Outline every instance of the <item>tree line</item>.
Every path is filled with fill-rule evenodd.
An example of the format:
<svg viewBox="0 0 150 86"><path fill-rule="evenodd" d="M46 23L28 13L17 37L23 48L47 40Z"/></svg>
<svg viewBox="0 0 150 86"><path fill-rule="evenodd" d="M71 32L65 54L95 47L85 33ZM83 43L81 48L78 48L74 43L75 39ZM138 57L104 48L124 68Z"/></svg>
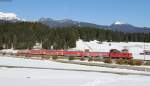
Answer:
<svg viewBox="0 0 150 86"><path fill-rule="evenodd" d="M103 42L101 41L106 41L111 42L109 41L116 42L150 42L150 33L126 33L114 31L103 29L87 27L79 27L75 26L62 28L50 28L47 26L37 22L19 22L15 23L8 23L0 24L0 49L6 48L7 49L14 47L12 48L16 49L32 49L33 46L38 42L38 43L42 43L42 47L45 49L51 49L53 45L53 49L67 49L72 48L76 46L76 41L79 39L81 39L85 41L97 40Z"/></svg>

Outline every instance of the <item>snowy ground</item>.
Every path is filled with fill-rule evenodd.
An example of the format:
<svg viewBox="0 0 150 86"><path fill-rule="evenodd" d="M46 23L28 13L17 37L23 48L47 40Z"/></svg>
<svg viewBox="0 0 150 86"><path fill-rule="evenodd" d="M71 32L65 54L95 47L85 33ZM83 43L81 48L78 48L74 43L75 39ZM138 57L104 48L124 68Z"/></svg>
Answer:
<svg viewBox="0 0 150 86"><path fill-rule="evenodd" d="M100 72L103 71L123 73L137 73L146 74L150 74L150 72L138 71L132 70L122 69L110 68L102 67L98 67L92 66L94 67L88 66L79 65L73 64L61 63L45 60L40 60L26 59L20 58L4 57L0 57L0 66L14 66L29 67L44 68L57 69L64 70L62 69L71 70L85 70L83 71L87 70L100 71Z"/></svg>
<svg viewBox="0 0 150 86"><path fill-rule="evenodd" d="M65 70L45 69L39 69L19 68L12 68L0 67L0 82L1 86L150 86L150 76L134 75L123 75L107 73L96 72L76 71ZM36 67L48 68L67 69L89 70L106 71L126 72L137 73L142 73L149 74L148 72L132 71L134 70L118 69L109 68L99 67L95 67L79 65L62 63L55 62L49 61L44 61L27 59L19 58L4 57L0 57L0 65L17 66Z"/></svg>
<svg viewBox="0 0 150 86"><path fill-rule="evenodd" d="M125 75L127 76L111 74L99 73L79 72L75 71L69 71L51 70L44 70L28 69L12 68L14 69L8 68L1 68L0 71L0 76L1 86L149 86L150 84L150 77L143 76L139 76Z"/></svg>
<svg viewBox="0 0 150 86"><path fill-rule="evenodd" d="M104 52L109 52L110 49L119 49L117 50L128 49L129 51L129 52L133 53L133 57L136 59L144 59L144 56L146 60L150 60L150 55L147 55L143 56L145 55L140 55L140 53L142 53L144 49L144 44L145 46L145 50L150 50L150 43L134 42L127 42L129 43L123 42L104 42L101 44L99 44L99 42L95 40L96 41L85 42L81 40L78 40L76 43L76 48L73 48L73 50L80 50L84 51L84 49L90 49L88 50L95 52L93 51ZM108 45L111 44L111 46Z"/></svg>
<svg viewBox="0 0 150 86"><path fill-rule="evenodd" d="M18 52L18 50L8 49L2 49L4 50L0 50L0 52L11 53L13 54Z"/></svg>

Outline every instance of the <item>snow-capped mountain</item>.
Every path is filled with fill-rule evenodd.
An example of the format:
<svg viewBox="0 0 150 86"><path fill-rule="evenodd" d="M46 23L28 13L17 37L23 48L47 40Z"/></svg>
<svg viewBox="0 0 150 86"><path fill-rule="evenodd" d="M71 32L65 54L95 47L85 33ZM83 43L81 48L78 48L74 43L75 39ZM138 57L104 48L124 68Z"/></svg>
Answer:
<svg viewBox="0 0 150 86"><path fill-rule="evenodd" d="M8 13L0 12L0 21L13 21L11 22L21 21L21 17L20 19L15 13Z"/></svg>
<svg viewBox="0 0 150 86"><path fill-rule="evenodd" d="M115 22L109 26L107 27L110 29L115 31L128 32L134 33L134 32L138 33L145 32L150 32L150 28L144 27L139 27L126 23L119 21L117 21Z"/></svg>

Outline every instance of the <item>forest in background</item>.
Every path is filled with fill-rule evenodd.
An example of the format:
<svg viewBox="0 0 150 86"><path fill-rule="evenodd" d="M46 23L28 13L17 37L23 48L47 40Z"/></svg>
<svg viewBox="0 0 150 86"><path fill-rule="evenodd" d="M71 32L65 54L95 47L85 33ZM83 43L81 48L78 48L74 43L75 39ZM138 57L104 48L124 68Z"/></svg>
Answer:
<svg viewBox="0 0 150 86"><path fill-rule="evenodd" d="M120 32L109 30L96 28L86 27L80 27L74 26L70 27L58 28L50 28L47 26L37 22L17 22L15 23L6 23L0 24L0 49L4 49L2 48L8 49L13 47L15 49L32 49L32 48L35 44L36 43L42 43L42 47L45 49L51 49L51 47L52 45L54 49L67 49L72 48L76 46L76 41L79 39L81 39L85 41L97 40L103 42L103 41L114 42L150 42L150 33L128 33Z"/></svg>

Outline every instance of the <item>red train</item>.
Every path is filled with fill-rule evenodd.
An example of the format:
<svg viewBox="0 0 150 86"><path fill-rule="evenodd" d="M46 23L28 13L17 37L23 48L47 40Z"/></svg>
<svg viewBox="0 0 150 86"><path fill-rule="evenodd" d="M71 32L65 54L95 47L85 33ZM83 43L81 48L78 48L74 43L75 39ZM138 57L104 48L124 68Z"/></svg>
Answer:
<svg viewBox="0 0 150 86"><path fill-rule="evenodd" d="M61 56L69 56L84 57L105 57L118 58L131 59L132 57L132 53L127 53L119 52L121 53L107 52L90 52L76 51L72 51L58 50L29 50L24 52L20 52L16 53L19 54L34 55L49 55L54 56L52 55Z"/></svg>

